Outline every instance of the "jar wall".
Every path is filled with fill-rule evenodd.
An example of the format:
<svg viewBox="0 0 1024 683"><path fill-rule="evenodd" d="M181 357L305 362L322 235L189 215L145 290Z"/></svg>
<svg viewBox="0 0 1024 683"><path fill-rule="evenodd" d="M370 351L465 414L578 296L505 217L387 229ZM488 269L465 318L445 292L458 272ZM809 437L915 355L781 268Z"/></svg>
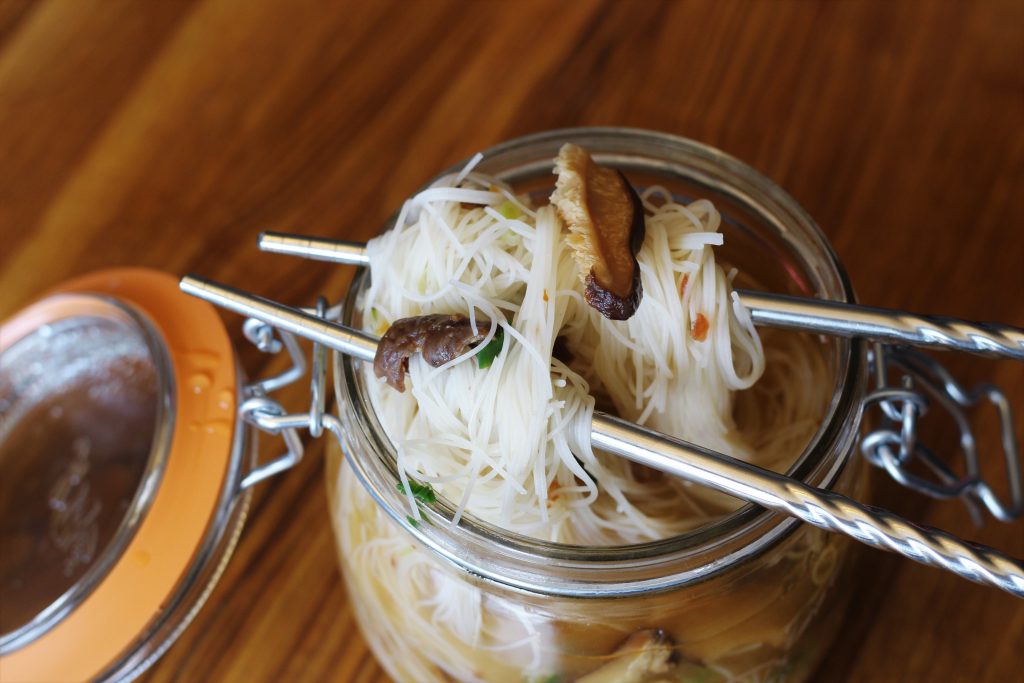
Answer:
<svg viewBox="0 0 1024 683"><path fill-rule="evenodd" d="M702 582L652 594L608 599L545 596L501 586L446 565L414 539L377 505L344 462L339 449L333 445L328 452L328 484L342 570L359 625L376 657L396 681L583 682L622 681L624 665L647 656L651 675L634 680L662 680L657 674L674 676L666 679L697 682L766 681L793 683L808 680L838 629L849 597L847 577L857 549L848 539L804 525L761 556ZM863 496L863 470L856 461L845 470L836 490L855 496Z"/></svg>

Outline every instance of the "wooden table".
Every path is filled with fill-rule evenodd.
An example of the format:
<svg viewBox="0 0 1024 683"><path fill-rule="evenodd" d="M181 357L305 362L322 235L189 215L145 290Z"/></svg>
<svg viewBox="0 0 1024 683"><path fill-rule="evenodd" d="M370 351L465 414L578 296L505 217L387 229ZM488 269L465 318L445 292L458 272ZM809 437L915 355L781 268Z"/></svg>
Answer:
<svg viewBox="0 0 1024 683"><path fill-rule="evenodd" d="M258 253L254 237L268 227L362 240L372 235L403 198L434 172L477 150L523 133L565 126L615 123L667 131L706 141L749 162L787 189L816 218L845 262L864 302L1024 324L1024 2L650 2L501 3L220 0L133 3L109 0L17 0L0 2L0 316L7 315L39 292L77 273L126 264L197 273L288 302L307 304L320 292L336 297L345 290L350 271ZM313 443L297 470L260 487L237 555L196 622L147 676L145 681L385 681L358 633L339 577L325 500L320 443ZM877 552L864 571L854 612L817 679L825 681L1011 681L1024 665L1024 606L1007 595ZM1024 523L973 528L959 503L932 503L882 484L882 501L902 513L1023 556ZM994 378L1024 410L1024 364L946 357L967 379ZM269 371L264 357L245 349L242 358L252 374ZM991 415L979 417L987 445L994 436ZM949 442L951 431L939 428L932 437ZM241 347L238 318L227 320ZM991 472L997 461L990 448L984 457ZM290 394L297 407L305 391Z"/></svg>

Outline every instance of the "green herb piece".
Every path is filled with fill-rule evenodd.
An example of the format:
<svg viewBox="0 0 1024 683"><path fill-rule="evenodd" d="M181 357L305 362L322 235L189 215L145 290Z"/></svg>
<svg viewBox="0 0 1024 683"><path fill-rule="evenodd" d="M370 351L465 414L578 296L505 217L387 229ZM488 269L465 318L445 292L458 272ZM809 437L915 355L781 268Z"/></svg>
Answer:
<svg viewBox="0 0 1024 683"><path fill-rule="evenodd" d="M494 360L501 351L503 344L503 332L500 328L492 340L476 355L480 369L485 369L491 366Z"/></svg>
<svg viewBox="0 0 1024 683"><path fill-rule="evenodd" d="M420 527L420 522L411 516L407 516L406 518L409 524L414 528L419 529Z"/></svg>
<svg viewBox="0 0 1024 683"><path fill-rule="evenodd" d="M505 218L510 220L517 219L523 215L518 206L510 200L507 200L497 207L497 211ZM548 683L545 681L541 683Z"/></svg>
<svg viewBox="0 0 1024 683"><path fill-rule="evenodd" d="M422 484L410 479L410 487L413 497L418 500L425 503L436 503L436 494L430 484ZM397 490L404 495L407 495L406 489L400 481L397 485Z"/></svg>

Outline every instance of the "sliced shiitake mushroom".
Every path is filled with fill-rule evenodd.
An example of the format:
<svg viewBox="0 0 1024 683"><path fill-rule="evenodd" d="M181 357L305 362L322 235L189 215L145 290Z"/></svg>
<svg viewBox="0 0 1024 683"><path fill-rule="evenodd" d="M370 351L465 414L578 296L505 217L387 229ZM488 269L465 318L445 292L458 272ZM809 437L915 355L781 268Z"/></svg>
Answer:
<svg viewBox="0 0 1024 683"><path fill-rule="evenodd" d="M470 320L461 315L432 314L401 319L392 324L381 338L374 359L374 371L376 376L385 378L388 384L401 392L405 389L404 377L408 370L409 358L417 352L421 352L425 360L433 367L439 367L461 355L470 347L483 339L490 323L477 319L477 331L474 330Z"/></svg>
<svg viewBox="0 0 1024 683"><path fill-rule="evenodd" d="M636 256L642 245L645 234L644 212L641 200L621 172L597 164L585 149L573 144L564 144L555 160L557 177L556 188L550 199L570 230L568 240L580 269L580 276L586 285L585 298L591 306L610 319L625 320L634 314L642 298L640 271Z"/></svg>
<svg viewBox="0 0 1024 683"><path fill-rule="evenodd" d="M678 660L674 641L663 629L649 629L636 632L627 638L611 655L611 661L599 668L577 679L577 683L658 683L671 680L668 675L672 673Z"/></svg>

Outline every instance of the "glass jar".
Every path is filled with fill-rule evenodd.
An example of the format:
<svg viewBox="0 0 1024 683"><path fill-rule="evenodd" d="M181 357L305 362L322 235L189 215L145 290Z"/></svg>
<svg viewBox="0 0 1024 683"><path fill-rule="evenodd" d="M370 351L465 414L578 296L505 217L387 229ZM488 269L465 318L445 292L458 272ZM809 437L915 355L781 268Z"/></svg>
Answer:
<svg viewBox="0 0 1024 683"><path fill-rule="evenodd" d="M853 550L847 540L751 505L686 534L654 542L618 547L583 547L549 543L509 533L467 515L452 528L453 508L443 500L426 507L426 524L409 520L405 497L397 491L396 453L372 409L360 363L335 357L335 384L345 452L329 448L327 478L342 567L351 601L365 637L385 669L397 681L619 682L624 681L803 681L811 674L837 631L850 593L844 588ZM662 185L682 200L711 199L722 214L726 244L715 253L769 290L853 302L852 290L837 258L818 228L790 196L746 165L719 151L686 139L642 131L598 128L553 131L514 140L486 151L476 170L500 177L521 192L545 199L553 186L552 161L562 143L573 142L587 148L598 162L622 169L635 186ZM855 453L865 381L865 350L858 340L819 340L832 384L831 398L818 432L787 473L795 478L863 500L863 469ZM345 302L344 323L359 327L358 298L369 277L364 269L357 277Z"/></svg>

